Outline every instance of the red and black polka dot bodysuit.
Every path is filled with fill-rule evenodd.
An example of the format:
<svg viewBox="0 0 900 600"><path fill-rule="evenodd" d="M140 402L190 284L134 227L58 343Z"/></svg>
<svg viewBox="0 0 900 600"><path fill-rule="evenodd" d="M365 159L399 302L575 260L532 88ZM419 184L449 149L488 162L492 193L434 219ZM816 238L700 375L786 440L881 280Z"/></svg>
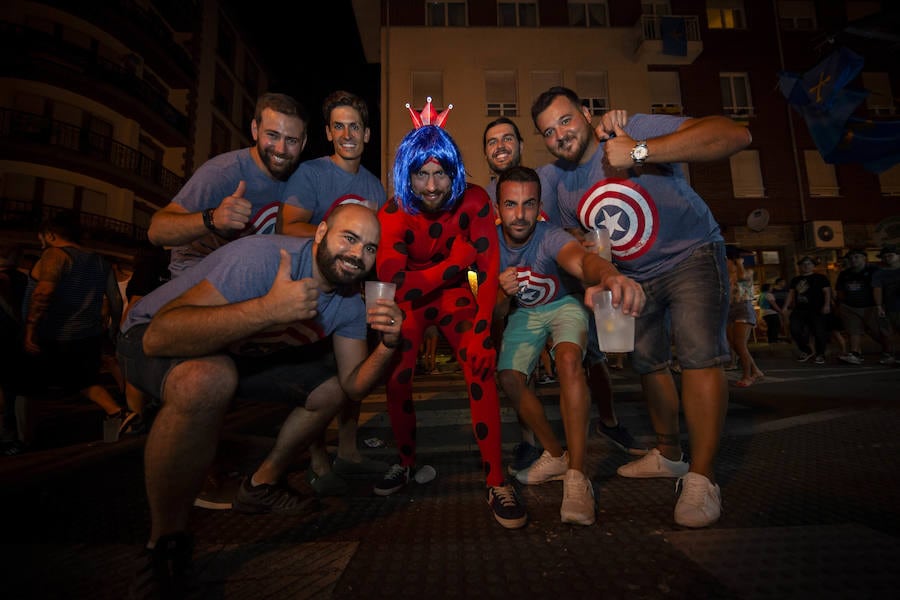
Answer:
<svg viewBox="0 0 900 600"><path fill-rule="evenodd" d="M426 328L433 324L437 326L457 355L468 389L473 430L481 453L488 485L497 486L503 484L499 399L495 380L496 354L491 338L491 317L498 293L499 253L495 217L489 197L483 188L471 184L453 210L410 215L393 198L378 212L382 230L376 263L378 279L397 283L396 301L404 314L402 329L403 343L394 358L386 386L388 409L395 441L400 453L400 465L414 466L416 458L416 417L412 397L412 385L418 350ZM467 279L470 265L477 271L478 290L476 298Z"/></svg>

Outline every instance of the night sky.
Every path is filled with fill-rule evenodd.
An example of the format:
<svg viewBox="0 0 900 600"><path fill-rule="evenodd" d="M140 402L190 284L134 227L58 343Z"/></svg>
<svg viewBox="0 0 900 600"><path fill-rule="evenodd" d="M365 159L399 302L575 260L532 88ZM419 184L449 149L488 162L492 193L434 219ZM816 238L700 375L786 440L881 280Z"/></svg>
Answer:
<svg viewBox="0 0 900 600"><path fill-rule="evenodd" d="M270 90L291 94L305 105L311 116L309 141L303 156L303 160L331 154L332 147L325 137L320 104L329 93L337 89L345 89L362 96L369 104L372 135L363 157L363 164L376 175L380 176L380 144L379 65L367 65L354 18L351 0L319 0L281 4L281 10L246 0L228 0L223 2L231 6L252 45L258 48L271 71Z"/></svg>

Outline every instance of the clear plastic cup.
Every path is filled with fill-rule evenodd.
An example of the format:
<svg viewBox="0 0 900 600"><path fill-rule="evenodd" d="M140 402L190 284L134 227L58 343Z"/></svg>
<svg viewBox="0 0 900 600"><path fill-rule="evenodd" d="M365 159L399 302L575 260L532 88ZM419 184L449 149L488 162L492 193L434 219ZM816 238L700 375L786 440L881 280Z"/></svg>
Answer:
<svg viewBox="0 0 900 600"><path fill-rule="evenodd" d="M602 352L632 352L634 348L635 317L622 313L621 305L618 309L612 306L611 291L604 290L593 294L592 298L595 321L597 329L599 347Z"/></svg>
<svg viewBox="0 0 900 600"><path fill-rule="evenodd" d="M390 282L372 281L365 281L365 294L366 310L377 307L376 301L378 298L393 299L396 291L396 285Z"/></svg>
<svg viewBox="0 0 900 600"><path fill-rule="evenodd" d="M601 257L609 261L612 261L610 236L608 230L604 228L596 228L589 231L585 234L585 238L593 242L594 251L598 253Z"/></svg>

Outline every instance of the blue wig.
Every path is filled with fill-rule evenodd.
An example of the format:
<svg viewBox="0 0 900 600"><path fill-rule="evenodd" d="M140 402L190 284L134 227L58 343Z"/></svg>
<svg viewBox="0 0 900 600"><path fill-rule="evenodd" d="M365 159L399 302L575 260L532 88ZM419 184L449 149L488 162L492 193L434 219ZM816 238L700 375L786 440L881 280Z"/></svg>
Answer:
<svg viewBox="0 0 900 600"><path fill-rule="evenodd" d="M396 198L401 208L409 214L418 215L421 211L421 200L413 191L411 185L411 176L418 171L432 158L439 163L452 182L450 198L443 206L443 210L450 211L462 197L467 186L465 175L466 173L459 148L449 134L437 125L425 125L409 132L402 140L397 150L393 170L393 182Z"/></svg>

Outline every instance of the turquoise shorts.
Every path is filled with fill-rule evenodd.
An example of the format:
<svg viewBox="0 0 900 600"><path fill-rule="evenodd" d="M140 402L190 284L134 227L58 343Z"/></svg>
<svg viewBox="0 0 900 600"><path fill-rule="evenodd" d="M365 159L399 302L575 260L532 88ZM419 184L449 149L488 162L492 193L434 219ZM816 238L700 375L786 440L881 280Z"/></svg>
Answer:
<svg viewBox="0 0 900 600"><path fill-rule="evenodd" d="M583 358L587 342L588 320L588 311L575 295L568 295L560 299L545 305L528 308L518 307L510 313L505 328L498 360L498 371L507 370L516 370L528 376L533 372L541 353L545 346L548 338L552 339L551 356L555 356L555 346L562 342L570 342L580 346Z"/></svg>

